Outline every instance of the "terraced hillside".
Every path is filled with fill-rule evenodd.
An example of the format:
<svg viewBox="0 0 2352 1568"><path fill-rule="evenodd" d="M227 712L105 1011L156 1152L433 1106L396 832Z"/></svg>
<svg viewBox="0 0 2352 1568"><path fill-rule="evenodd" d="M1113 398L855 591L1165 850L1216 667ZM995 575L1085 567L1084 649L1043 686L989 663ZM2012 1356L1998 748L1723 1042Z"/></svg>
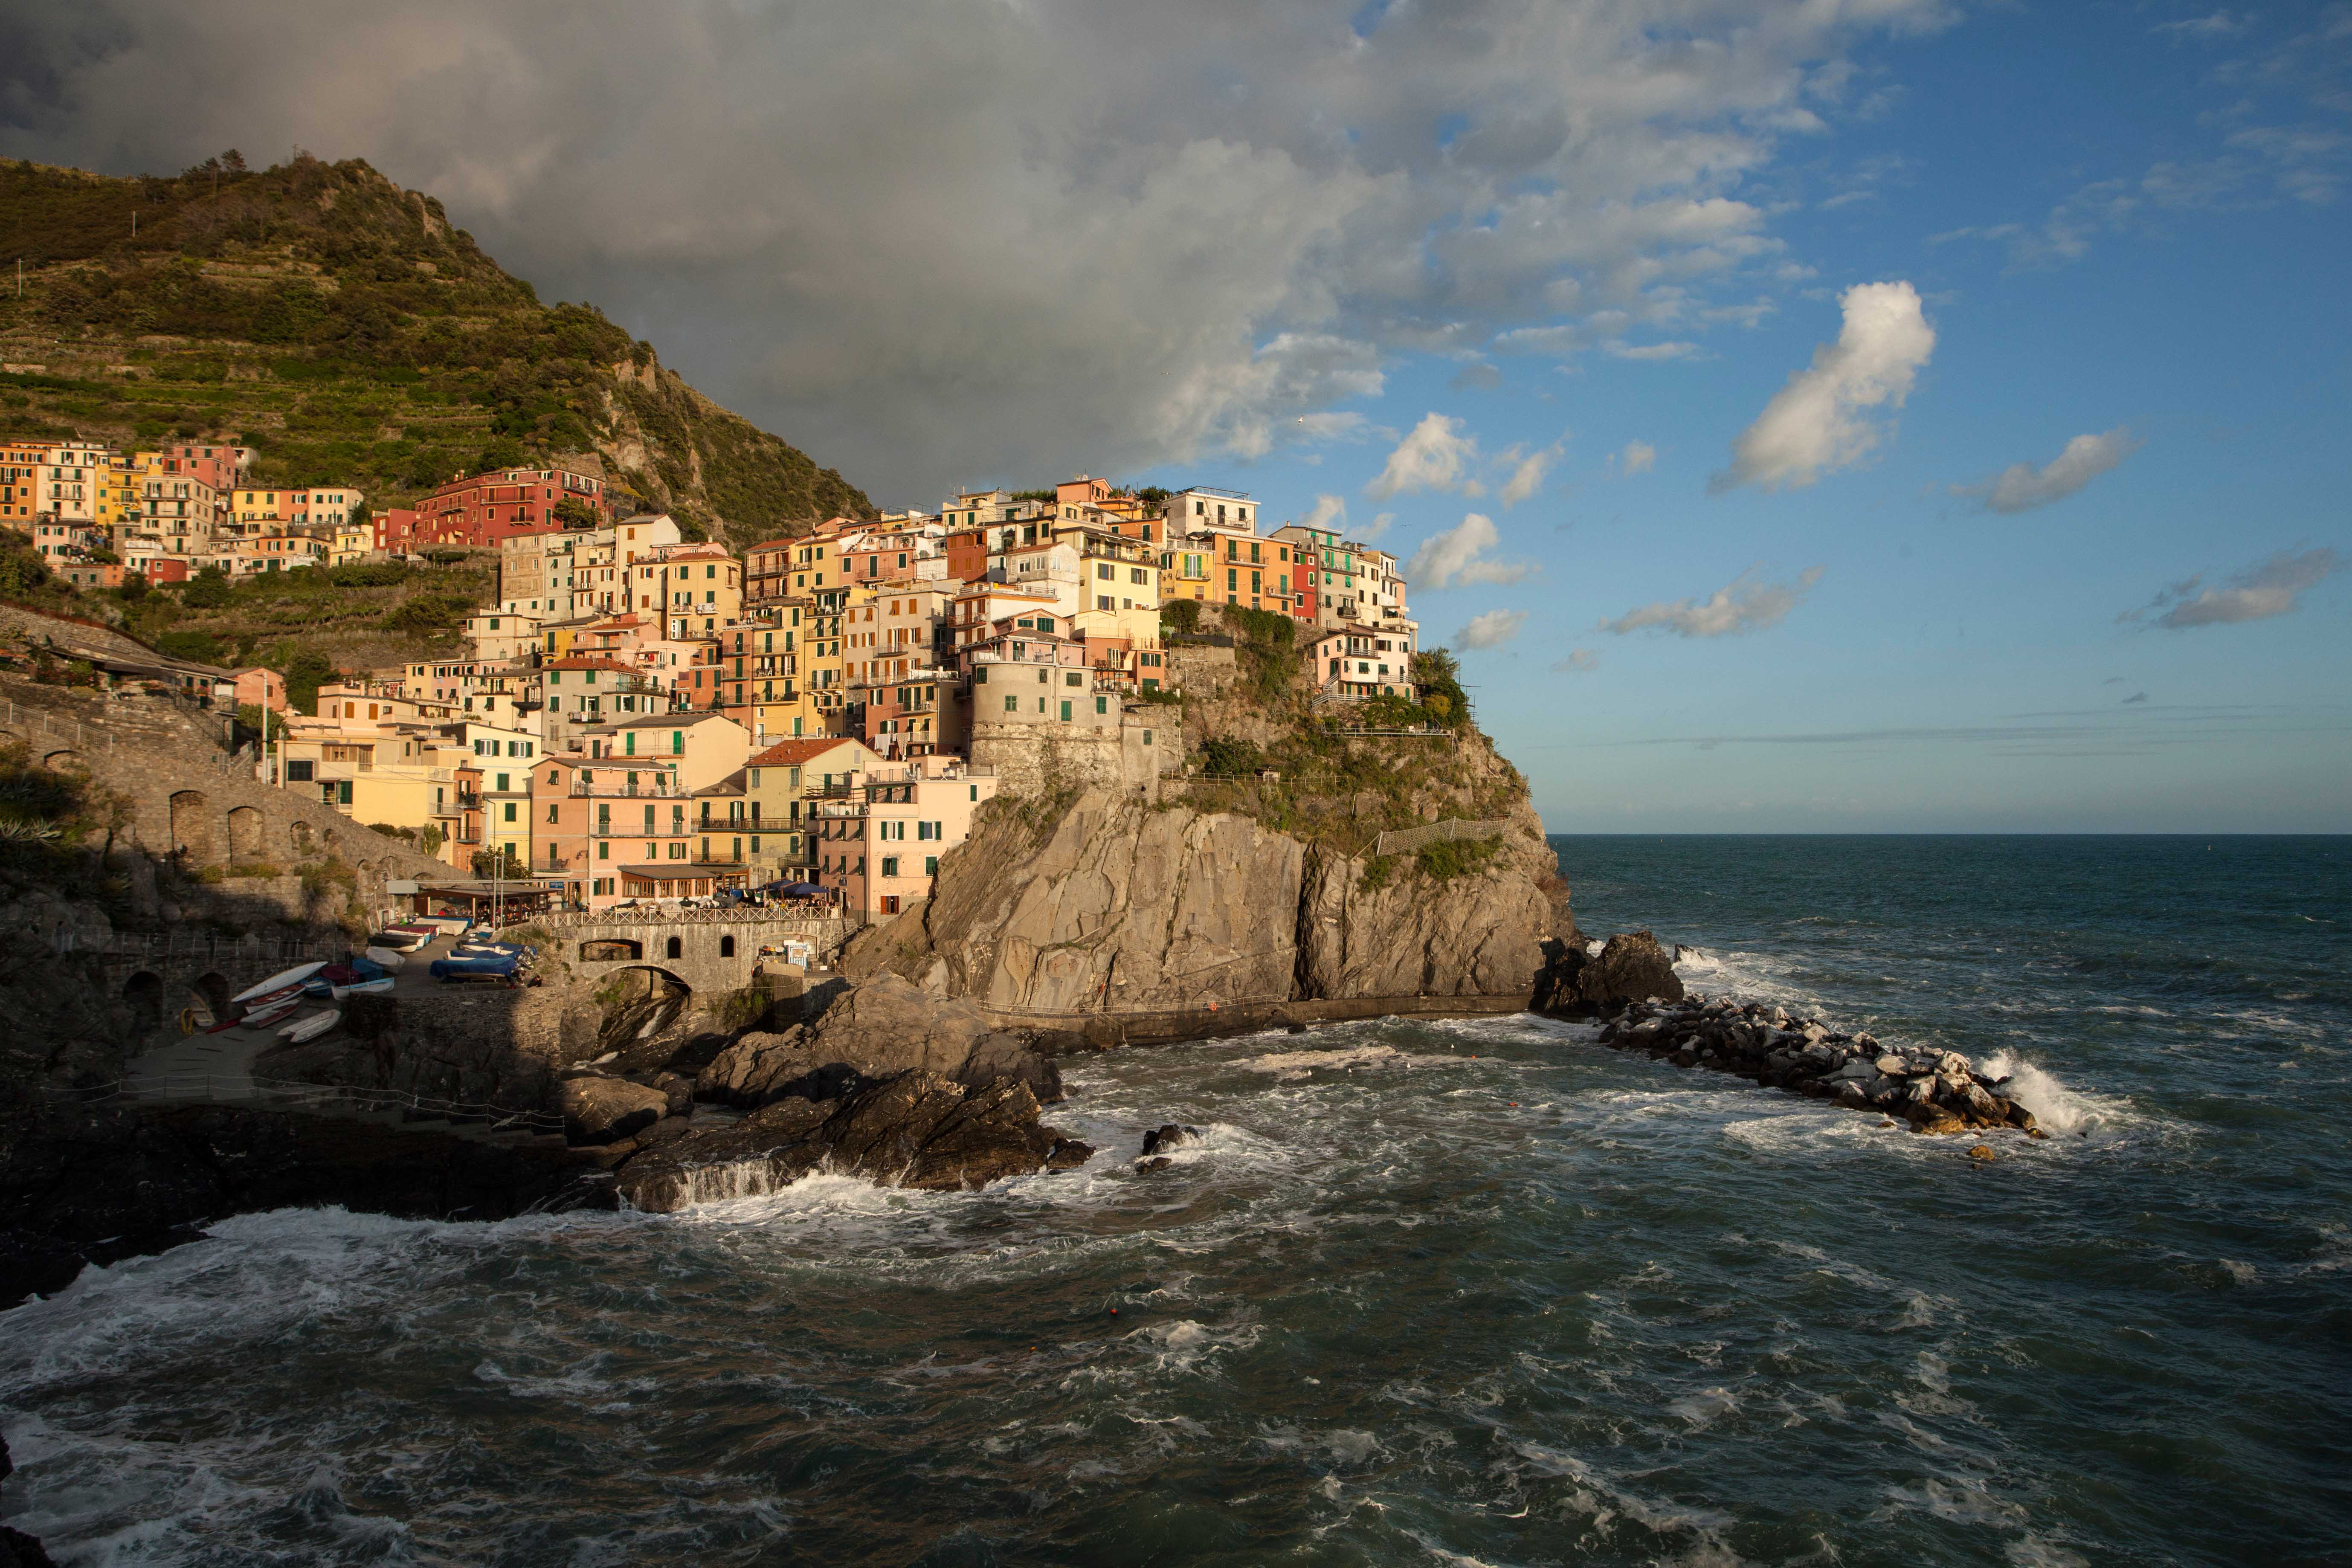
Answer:
<svg viewBox="0 0 2352 1568"><path fill-rule="evenodd" d="M542 304L529 283L505 273L430 195L404 190L360 160L331 164L308 156L255 173L232 153L173 177L114 178L23 163L0 165L0 257L24 262L21 295L12 270L0 312L0 430L152 442L174 436L231 437L257 448L256 479L278 485L356 481L374 507L398 505L457 472L543 459L597 472L640 504L670 511L692 531L742 545L831 514L875 515L866 494L784 441L712 403L660 364L655 352L584 303Z"/></svg>

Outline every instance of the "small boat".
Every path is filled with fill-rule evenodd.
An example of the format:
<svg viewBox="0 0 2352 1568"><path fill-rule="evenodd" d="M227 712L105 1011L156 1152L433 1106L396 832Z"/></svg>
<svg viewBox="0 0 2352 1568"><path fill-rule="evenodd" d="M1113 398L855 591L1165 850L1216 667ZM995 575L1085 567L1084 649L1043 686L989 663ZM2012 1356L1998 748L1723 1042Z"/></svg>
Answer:
<svg viewBox="0 0 2352 1568"><path fill-rule="evenodd" d="M310 1016L277 1030L279 1037L294 1044L305 1043L324 1034L341 1022L341 1012L330 1009Z"/></svg>
<svg viewBox="0 0 2352 1568"><path fill-rule="evenodd" d="M249 1012L244 1016L235 1021L233 1026L257 1028L266 1028L289 1016L302 1005L302 994L299 991L295 994L273 1002L268 1006Z"/></svg>
<svg viewBox="0 0 2352 1568"><path fill-rule="evenodd" d="M327 961L319 961L293 967L254 985L231 998L233 1004L248 1003L275 992L299 985L327 967Z"/></svg>
<svg viewBox="0 0 2352 1568"><path fill-rule="evenodd" d="M371 951L380 948L397 953L414 952L426 945L440 933L436 928L423 926L401 925L388 928L371 936L368 942Z"/></svg>
<svg viewBox="0 0 2352 1568"><path fill-rule="evenodd" d="M373 944L373 940L364 955L367 959L387 972L396 972L402 968L406 961L403 952L390 948Z"/></svg>
<svg viewBox="0 0 2352 1568"><path fill-rule="evenodd" d="M205 1032L215 1034L247 1025L258 1014L276 1008L284 1008L299 1003L303 992L302 984L295 984L254 999L241 1014L223 1018L205 1026ZM277 1016L285 1016L281 1010Z"/></svg>
<svg viewBox="0 0 2352 1568"><path fill-rule="evenodd" d="M394 981L389 975L355 981L352 983L333 985L330 989L332 999L340 1002L354 994L378 994L391 993L394 988Z"/></svg>
<svg viewBox="0 0 2352 1568"><path fill-rule="evenodd" d="M509 984L515 984L520 968L520 960L513 955L485 953L433 960L429 971L434 979L446 982L452 979L478 977L499 979Z"/></svg>

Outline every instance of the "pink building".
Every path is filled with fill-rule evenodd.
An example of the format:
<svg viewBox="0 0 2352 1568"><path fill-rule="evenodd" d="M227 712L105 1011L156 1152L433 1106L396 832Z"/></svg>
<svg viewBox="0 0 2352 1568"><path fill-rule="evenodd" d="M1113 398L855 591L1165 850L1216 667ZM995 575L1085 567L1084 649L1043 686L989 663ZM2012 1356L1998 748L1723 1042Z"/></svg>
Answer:
<svg viewBox="0 0 2352 1568"><path fill-rule="evenodd" d="M250 667L233 671L236 702L241 706L249 704L272 711L285 711L288 706L283 675L259 667Z"/></svg>

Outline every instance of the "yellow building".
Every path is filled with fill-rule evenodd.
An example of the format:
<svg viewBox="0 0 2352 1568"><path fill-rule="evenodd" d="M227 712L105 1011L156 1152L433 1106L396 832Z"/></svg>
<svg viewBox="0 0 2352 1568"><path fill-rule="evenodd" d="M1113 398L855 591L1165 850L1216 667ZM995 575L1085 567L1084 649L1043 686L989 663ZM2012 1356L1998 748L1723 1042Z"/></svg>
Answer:
<svg viewBox="0 0 2352 1568"><path fill-rule="evenodd" d="M809 737L781 742L752 755L746 763L741 788L755 882L781 876L802 879L813 858L812 841L803 825L814 816L813 804L829 789L846 789L852 776L868 777L883 760L861 741L851 737Z"/></svg>

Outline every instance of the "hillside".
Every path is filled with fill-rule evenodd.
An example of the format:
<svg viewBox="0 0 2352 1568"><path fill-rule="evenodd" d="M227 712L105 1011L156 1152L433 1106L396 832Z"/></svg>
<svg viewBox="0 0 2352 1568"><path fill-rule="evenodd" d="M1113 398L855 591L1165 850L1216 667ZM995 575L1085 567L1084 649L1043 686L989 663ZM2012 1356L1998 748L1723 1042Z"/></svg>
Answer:
<svg viewBox="0 0 2352 1568"><path fill-rule="evenodd" d="M690 529L741 546L829 514L875 515L866 494L787 443L710 402L589 304L541 304L530 283L506 274L430 196L402 189L360 160L331 164L308 156L257 173L231 154L173 177L115 178L21 163L0 168L0 257L24 259L21 298L11 274L0 310L0 430L84 435L133 445L174 436L233 437L257 449L255 479L279 486L352 480L376 509L402 504L456 473L542 459L600 473L636 505L669 511Z"/></svg>

